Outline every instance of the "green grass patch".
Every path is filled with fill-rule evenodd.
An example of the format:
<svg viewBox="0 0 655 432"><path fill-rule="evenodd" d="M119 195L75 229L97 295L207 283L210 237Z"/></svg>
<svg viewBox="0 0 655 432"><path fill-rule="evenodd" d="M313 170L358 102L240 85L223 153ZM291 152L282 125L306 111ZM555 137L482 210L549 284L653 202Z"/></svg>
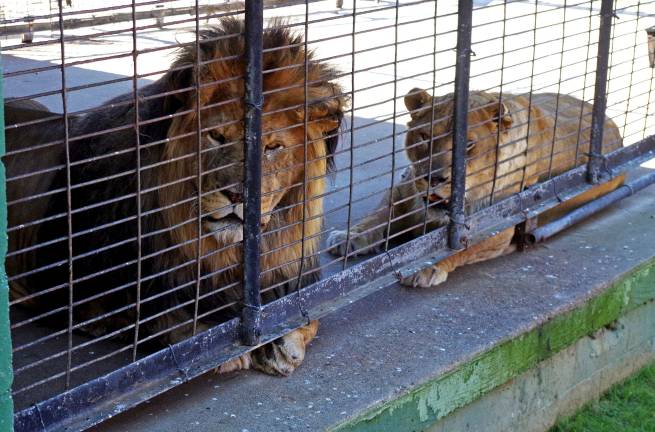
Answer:
<svg viewBox="0 0 655 432"><path fill-rule="evenodd" d="M590 403L573 416L569 418L561 420L549 432L650 432L655 431L655 362L621 384L613 387L599 401Z"/></svg>

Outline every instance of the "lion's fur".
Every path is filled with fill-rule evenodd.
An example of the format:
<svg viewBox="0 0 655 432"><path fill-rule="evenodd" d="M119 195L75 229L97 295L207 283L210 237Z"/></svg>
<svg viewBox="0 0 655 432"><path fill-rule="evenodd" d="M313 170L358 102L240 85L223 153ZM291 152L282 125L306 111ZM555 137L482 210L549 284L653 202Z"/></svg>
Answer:
<svg viewBox="0 0 655 432"><path fill-rule="evenodd" d="M165 76L138 91L139 149L134 128L135 108L132 94L120 95L87 114L69 117L66 132L62 116L41 111L54 119L36 137L29 125L8 136L7 176L12 177L48 167L59 167L42 176L30 176L8 183L9 202L47 191L47 197L9 206L11 254L8 263L13 301L50 311L68 303L68 221L66 183L66 152L62 140L68 132L70 166L73 240L74 316L76 324L114 310L121 311L82 327L95 335L130 326L136 318L135 300L140 296L140 319L149 318L139 327L142 335L162 333L158 340L168 344L188 335L195 306L198 245L197 234L202 231L198 312L213 321L231 317L241 296L241 225L229 196L242 194L243 171L244 23L234 19L226 19L201 35L200 53L202 65L198 70L195 45L182 50ZM313 59L313 52L305 52L302 38L276 22L264 32L263 83L263 137L264 153L262 188L262 282L266 302L319 278L317 252L322 220L322 198L345 102L340 87L332 82L337 71ZM137 150L140 155L141 206L137 206ZM40 144L41 150L12 154L14 150ZM6 110L21 118L20 106L9 103ZM21 226L42 218L50 219L29 227L30 236ZM198 185L198 150L201 154L202 182ZM203 221L198 227L198 190ZM30 246L50 241L50 245L26 251ZM19 277L25 273L44 266L52 268ZM197 137L198 111L203 134ZM304 224L305 252L301 251ZM35 296L29 301L20 301L26 295ZM137 293L137 274L142 280ZM136 239L140 228L140 265L139 244ZM306 181L306 200L302 182ZM275 152L269 149L282 144Z"/></svg>
<svg viewBox="0 0 655 432"><path fill-rule="evenodd" d="M477 91L469 94L468 137L466 172L466 212L470 213L546 179L588 162L592 106L571 96L548 93L515 95L504 93L501 100L499 94ZM390 236L404 231L413 237L422 232L426 213L428 230L444 225L449 221L445 203L450 197L450 178L452 147L452 122L454 99L452 94L435 97L420 89L413 89L405 97L405 104L410 113L405 148L411 164L406 170L400 183L387 193L378 211L351 228L349 253L369 253L384 243L390 208L395 222L391 224ZM432 285L443 281L449 271L460 265L491 258L511 251L510 243L515 231L511 228L452 257L402 282L414 285ZM621 148L622 140L618 128L610 118L605 119L602 154ZM341 230L331 233L328 243L335 254L346 254L346 233ZM606 186L602 186L592 194L584 196L587 201L618 186L622 178ZM428 175L431 171L431 186L428 188ZM576 200L576 205L581 205L584 200ZM433 149L430 159L430 140Z"/></svg>

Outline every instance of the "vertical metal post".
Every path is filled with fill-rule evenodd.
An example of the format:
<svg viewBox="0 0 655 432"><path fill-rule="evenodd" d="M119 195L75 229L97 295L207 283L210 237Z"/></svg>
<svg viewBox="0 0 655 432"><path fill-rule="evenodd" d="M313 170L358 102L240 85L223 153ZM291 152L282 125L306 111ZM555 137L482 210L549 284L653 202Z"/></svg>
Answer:
<svg viewBox="0 0 655 432"><path fill-rule="evenodd" d="M72 183L69 132L69 117L67 87L65 56L64 22L63 7L62 0L57 0L58 6L58 11L60 55L61 63L60 67L61 77L61 92L64 127L64 135L66 170L66 189L67 211L67 221L68 231L67 235L68 257L68 317L66 374L65 388L69 389L71 380L73 344L74 300L73 249L72 195Z"/></svg>
<svg viewBox="0 0 655 432"><path fill-rule="evenodd" d="M451 184L451 199L449 205L450 218L449 235L449 245L451 249L460 249L466 246L467 240L464 233L465 221L464 206L466 166L467 129L469 87L472 19L472 11L473 5L472 0L458 0L458 21L456 70L454 99L453 138Z"/></svg>
<svg viewBox="0 0 655 432"><path fill-rule="evenodd" d="M607 76L612 20L614 14L613 9L613 0L602 0L600 16L599 38L597 59L595 88L590 140L590 145L587 178L590 183L598 183L601 179L601 175L600 171L602 164L602 144L604 127L606 104L606 98Z"/></svg>
<svg viewBox="0 0 655 432"><path fill-rule="evenodd" d="M245 48L246 52L245 89L245 111L244 139L246 147L244 169L244 228L243 251L243 286L242 337L245 345L258 345L261 334L260 256L261 231L260 227L261 209L261 181L262 173L261 134L261 123L263 99L262 90L263 13L263 0L248 0L245 4Z"/></svg>
<svg viewBox="0 0 655 432"><path fill-rule="evenodd" d="M12 349L10 335L8 292L8 282L5 271L4 263L7 250L7 214L4 164L0 163L0 288L0 431L13 431L13 405L11 389L13 379L12 366ZM0 156L4 156L5 152L4 117L4 111L2 73L2 65L0 60Z"/></svg>

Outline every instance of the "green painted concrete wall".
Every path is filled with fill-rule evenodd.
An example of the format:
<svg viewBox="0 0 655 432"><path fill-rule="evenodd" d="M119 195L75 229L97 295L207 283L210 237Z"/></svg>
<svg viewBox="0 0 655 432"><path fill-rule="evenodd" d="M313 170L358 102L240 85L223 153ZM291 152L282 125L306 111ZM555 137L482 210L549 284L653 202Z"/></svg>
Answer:
<svg viewBox="0 0 655 432"><path fill-rule="evenodd" d="M422 431L457 409L465 406L548 358L582 338L615 321L633 309L655 299L655 259L638 267L606 289L602 294L594 296L577 308L558 316L515 338L494 347L445 375L423 384L355 418L350 419L332 430L341 432Z"/></svg>
<svg viewBox="0 0 655 432"><path fill-rule="evenodd" d="M4 265L7 248L7 217L5 179L4 165L0 162L0 431L4 432L13 430L13 403L11 393L11 389L13 377L12 370L12 353L9 322L9 297L8 282ZM2 65L0 56L0 156L5 155L4 113L2 71Z"/></svg>

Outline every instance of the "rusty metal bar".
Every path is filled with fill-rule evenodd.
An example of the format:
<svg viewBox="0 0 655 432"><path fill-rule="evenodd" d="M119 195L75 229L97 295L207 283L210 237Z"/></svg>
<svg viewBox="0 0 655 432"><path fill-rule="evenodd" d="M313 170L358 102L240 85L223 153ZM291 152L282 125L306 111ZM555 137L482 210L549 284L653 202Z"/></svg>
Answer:
<svg viewBox="0 0 655 432"><path fill-rule="evenodd" d="M261 178L262 174L261 125L263 98L262 91L263 5L263 0L246 1L245 20L246 66L245 86L246 90L245 99L246 108L244 134L245 145L244 184L243 289L242 336L244 344L253 346L259 344L261 333L260 254L261 232L260 226L261 210Z"/></svg>
<svg viewBox="0 0 655 432"><path fill-rule="evenodd" d="M449 203L450 222L449 231L449 247L455 250L465 248L466 238L464 233L465 225L464 203L465 199L466 155L467 140L469 84L473 4L472 0L458 0L458 18L456 72L455 81L453 124L453 138L451 184L451 199Z"/></svg>
<svg viewBox="0 0 655 432"><path fill-rule="evenodd" d="M602 151L602 144L607 96L606 94L607 86L607 76L609 56L610 42L613 12L613 0L602 0L600 16L600 22L596 71L595 91L592 115L592 126L590 140L590 146L588 168L588 181L594 184L599 183L602 179L601 169L603 160Z"/></svg>

